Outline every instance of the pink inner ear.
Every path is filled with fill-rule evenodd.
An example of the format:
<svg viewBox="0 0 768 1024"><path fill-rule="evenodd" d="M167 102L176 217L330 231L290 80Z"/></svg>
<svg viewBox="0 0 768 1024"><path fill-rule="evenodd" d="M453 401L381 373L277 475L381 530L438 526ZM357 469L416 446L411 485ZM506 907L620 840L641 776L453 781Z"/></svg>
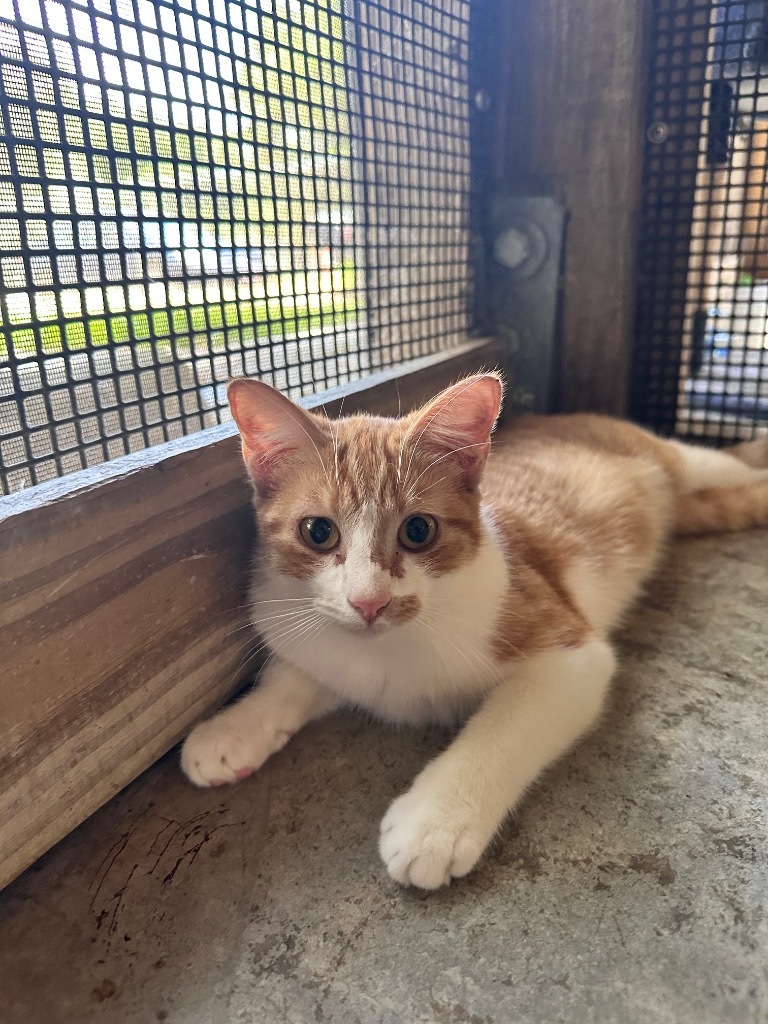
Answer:
<svg viewBox="0 0 768 1024"><path fill-rule="evenodd" d="M475 482L490 452L490 436L499 412L502 394L501 382L495 376L483 375L462 381L442 393L422 411L410 432L415 443L426 444L457 462L468 475L471 482Z"/></svg>
<svg viewBox="0 0 768 1024"><path fill-rule="evenodd" d="M274 467L279 458L291 451L280 441L278 425L275 420L273 404L267 403L261 390L253 387L254 382L237 380L232 382L228 390L228 398L231 410L241 435L243 459L253 479L260 488L265 486L272 475Z"/></svg>
<svg viewBox="0 0 768 1024"><path fill-rule="evenodd" d="M251 448L243 438L242 443L242 455L249 473L260 490L267 489L273 483L275 470L282 459L291 454L292 449L275 444L255 445Z"/></svg>
<svg viewBox="0 0 768 1024"><path fill-rule="evenodd" d="M249 472L260 489L267 487L272 483L276 466L287 456L295 452L316 452L324 439L321 431L310 415L277 391L262 382L242 378L232 381L228 389L229 404L241 435L243 457Z"/></svg>
<svg viewBox="0 0 768 1024"><path fill-rule="evenodd" d="M475 441L488 441L499 413L501 397L501 388L499 382L494 378L483 378L476 384L472 385L466 398L466 433ZM461 414L464 410L462 403L465 397L463 394L459 401Z"/></svg>
<svg viewBox="0 0 768 1024"><path fill-rule="evenodd" d="M497 377L481 376L462 381L447 390L425 409L420 418L420 424L425 431L433 434L435 440L443 436L452 443L462 439L467 444L488 442L498 414L501 400L501 385Z"/></svg>

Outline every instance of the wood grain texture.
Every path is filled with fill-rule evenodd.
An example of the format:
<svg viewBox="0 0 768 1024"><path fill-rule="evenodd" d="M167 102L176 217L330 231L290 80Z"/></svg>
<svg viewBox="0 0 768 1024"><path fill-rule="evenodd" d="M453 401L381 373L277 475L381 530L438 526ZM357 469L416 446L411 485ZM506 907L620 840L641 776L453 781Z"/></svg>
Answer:
<svg viewBox="0 0 768 1024"><path fill-rule="evenodd" d="M645 34L648 19L646 0L585 0L577 5L551 0L510 4L502 51L498 53L503 92L496 120L497 146L494 175L520 193L552 195L568 208L569 220L566 239L559 379L555 404L563 411L591 410L620 415L627 413L636 287L635 261L644 131Z"/></svg>
<svg viewBox="0 0 768 1024"><path fill-rule="evenodd" d="M249 645L243 624L252 536L251 490L246 482L234 426L224 425L4 499L0 505L0 878L1 887L174 745L196 719L227 697L243 678ZM475 342L455 351L385 372L324 395L328 412L368 409L384 414L411 408L466 371L500 364L498 348Z"/></svg>
<svg viewBox="0 0 768 1024"><path fill-rule="evenodd" d="M249 490L241 472L237 442L231 435L204 447L174 455L109 482L5 519L0 532L0 623L3 657L0 693L0 882L5 883L173 745L196 716L228 693L238 678L242 639L232 632L245 600L245 570L250 537Z"/></svg>

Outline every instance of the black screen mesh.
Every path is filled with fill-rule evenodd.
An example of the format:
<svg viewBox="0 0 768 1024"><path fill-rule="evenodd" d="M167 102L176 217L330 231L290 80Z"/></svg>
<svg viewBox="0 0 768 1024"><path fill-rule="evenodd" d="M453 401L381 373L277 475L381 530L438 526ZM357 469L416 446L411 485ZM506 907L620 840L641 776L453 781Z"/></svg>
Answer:
<svg viewBox="0 0 768 1024"><path fill-rule="evenodd" d="M468 327L468 0L370 2L353 0L5 0L0 12L0 467L4 493L214 424L227 417L223 384L234 373L258 376L295 395L323 390L385 365L450 347L465 338Z"/></svg>
<svg viewBox="0 0 768 1024"><path fill-rule="evenodd" d="M639 271L638 320L635 413L648 424L679 435L723 441L752 437L768 420L768 3L721 0L661 0L654 5Z"/></svg>

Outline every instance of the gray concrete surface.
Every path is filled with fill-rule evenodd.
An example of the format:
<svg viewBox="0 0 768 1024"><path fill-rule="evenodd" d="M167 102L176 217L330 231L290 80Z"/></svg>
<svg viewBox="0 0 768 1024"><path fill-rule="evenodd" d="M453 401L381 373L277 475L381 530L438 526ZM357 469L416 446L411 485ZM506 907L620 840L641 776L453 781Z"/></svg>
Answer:
<svg viewBox="0 0 768 1024"><path fill-rule="evenodd" d="M154 1024L358 1024L505 1024L515 1022L722 1024L768 1021L768 897L766 781L768 777L768 532L681 543L621 635L622 667L603 726L539 783L474 876L436 895L400 890L385 876L376 853L377 823L390 801L446 737L378 726L351 715L317 723L289 745L260 775L230 790L195 791L180 779L174 755L153 768L0 895L0 1019L5 1024Z"/></svg>

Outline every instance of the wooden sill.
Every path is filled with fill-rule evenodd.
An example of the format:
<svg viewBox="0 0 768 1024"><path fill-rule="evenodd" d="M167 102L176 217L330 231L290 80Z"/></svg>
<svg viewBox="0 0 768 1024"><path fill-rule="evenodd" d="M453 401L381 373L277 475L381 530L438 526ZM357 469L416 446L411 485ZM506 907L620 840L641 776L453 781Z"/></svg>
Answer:
<svg viewBox="0 0 768 1024"><path fill-rule="evenodd" d="M0 504L0 626L2 630L3 675L0 692L0 888L170 749L197 719L229 696L242 682L246 663L242 630L252 533L249 487L245 479L234 427L229 423L6 497ZM448 352L419 359L301 402L307 407L323 407L330 413L361 411L392 414L412 408L466 372L504 365L505 353L498 343L478 340Z"/></svg>

